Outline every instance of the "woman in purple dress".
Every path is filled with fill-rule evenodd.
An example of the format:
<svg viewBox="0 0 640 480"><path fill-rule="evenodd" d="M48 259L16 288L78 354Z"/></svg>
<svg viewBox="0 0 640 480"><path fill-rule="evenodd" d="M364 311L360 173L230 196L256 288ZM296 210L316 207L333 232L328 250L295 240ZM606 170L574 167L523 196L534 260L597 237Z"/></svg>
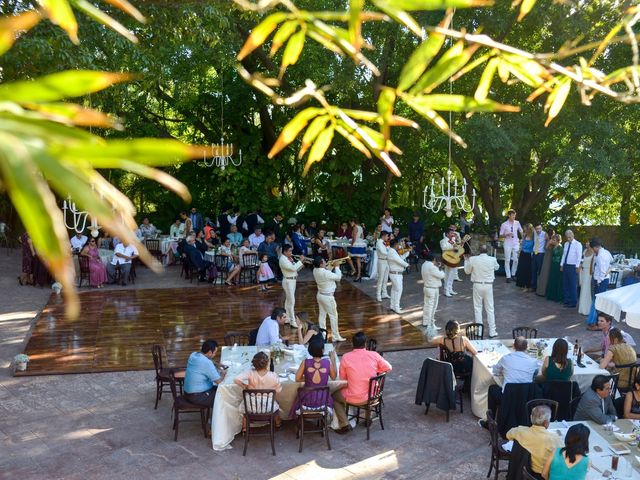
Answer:
<svg viewBox="0 0 640 480"><path fill-rule="evenodd" d="M31 239L27 232L24 232L20 237L20 242L22 246L22 272L18 279L20 285L33 285L33 260L35 253Z"/></svg>
<svg viewBox="0 0 640 480"><path fill-rule="evenodd" d="M92 287L102 288L107 280L107 274L106 267L101 260L99 254L95 238L91 238L87 243L81 253L82 256L88 257L89 261L89 282Z"/></svg>
<svg viewBox="0 0 640 480"><path fill-rule="evenodd" d="M336 360L336 356L335 351L330 352L329 358L323 358L324 345L320 342L309 342L308 351L313 358L303 360L298 369L296 375L296 381L305 383L304 387L320 387L328 385L329 378L335 380L337 375ZM324 402L320 403L322 398L315 397L304 402L302 408L313 408L322 406ZM289 416L294 419L296 412L300 410L301 406L297 398L296 401L292 407ZM329 394L328 401L329 408L333 408L333 399ZM316 402L311 400L317 400Z"/></svg>

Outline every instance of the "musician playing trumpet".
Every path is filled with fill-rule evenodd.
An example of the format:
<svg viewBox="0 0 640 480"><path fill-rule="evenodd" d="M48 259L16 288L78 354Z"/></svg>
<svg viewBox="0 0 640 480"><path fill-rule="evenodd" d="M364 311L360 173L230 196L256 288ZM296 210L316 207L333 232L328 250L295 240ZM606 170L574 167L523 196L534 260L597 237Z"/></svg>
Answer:
<svg viewBox="0 0 640 480"><path fill-rule="evenodd" d="M387 289L387 284L389 280L389 265L387 261L388 252L390 248L388 240L390 234L386 231L380 231L380 237L376 242L377 267L378 277L376 287L376 300L379 302L386 298L390 298Z"/></svg>
<svg viewBox="0 0 640 480"><path fill-rule="evenodd" d="M327 268L327 264L321 256L316 256L313 261L314 266L313 275L318 287L317 300L319 308L319 316L318 323L321 328L326 330L326 318L328 314L331 325L332 338L334 342L341 342L347 340L341 336L339 332L337 306L334 296L337 282L341 280L342 276L340 268L340 264L345 259L341 259L332 261L331 270Z"/></svg>
<svg viewBox="0 0 640 480"><path fill-rule="evenodd" d="M399 253L401 248L401 242L395 239L390 242L391 247L388 252L387 260L389 267L389 277L392 283L390 305L391 310L398 314L402 314L402 310L400 307L400 301L403 289L403 277L404 269L410 265L405 260L411 251L405 251L402 255Z"/></svg>
<svg viewBox="0 0 640 480"><path fill-rule="evenodd" d="M448 266L445 265L444 270L445 274L444 283L444 294L447 298L458 294L453 289L453 283L457 272L457 268ZM440 242L440 247L443 253L448 250L455 250L459 245L457 238L457 233L453 230L448 230L445 237Z"/></svg>
<svg viewBox="0 0 640 480"><path fill-rule="evenodd" d="M292 245L283 245L282 254L279 259L279 266L283 274L282 286L285 293L285 308L287 315L287 319L286 323L295 328L297 327L295 313L295 292L296 288L298 271L302 269L305 258L303 255L298 256L297 262L292 253Z"/></svg>

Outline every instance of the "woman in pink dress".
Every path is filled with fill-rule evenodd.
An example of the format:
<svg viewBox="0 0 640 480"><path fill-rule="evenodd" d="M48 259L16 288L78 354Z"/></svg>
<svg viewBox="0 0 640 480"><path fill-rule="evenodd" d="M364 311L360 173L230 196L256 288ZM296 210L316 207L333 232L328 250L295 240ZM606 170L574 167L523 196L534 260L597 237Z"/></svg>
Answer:
<svg viewBox="0 0 640 480"><path fill-rule="evenodd" d="M106 267L101 260L99 254L95 238L91 238L86 245L81 253L82 256L88 257L89 261L89 280L92 287L102 288L107 280L107 274Z"/></svg>

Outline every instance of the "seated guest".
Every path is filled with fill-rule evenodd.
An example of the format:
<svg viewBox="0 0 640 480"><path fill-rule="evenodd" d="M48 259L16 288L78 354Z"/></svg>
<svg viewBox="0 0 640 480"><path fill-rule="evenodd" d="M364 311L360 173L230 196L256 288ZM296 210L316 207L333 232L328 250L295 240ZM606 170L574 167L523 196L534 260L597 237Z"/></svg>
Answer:
<svg viewBox="0 0 640 480"><path fill-rule="evenodd" d="M218 372L213 360L218 348L218 343L214 340L206 340L202 345L200 352L193 352L188 359L184 381L184 386L185 398L190 402L197 405L212 407L214 402L217 387L224 379L227 371Z"/></svg>
<svg viewBox="0 0 640 480"><path fill-rule="evenodd" d="M325 241L325 231L322 227L317 233L311 240L312 253L314 258L320 256L326 260L330 260L330 250L328 245Z"/></svg>
<svg viewBox="0 0 640 480"><path fill-rule="evenodd" d="M187 237L182 247L183 254L188 260L193 268L199 272L199 281L206 281L206 273L211 264L211 262L205 260L203 254L196 246L196 234L189 234Z"/></svg>
<svg viewBox="0 0 640 480"><path fill-rule="evenodd" d="M517 337L514 341L513 347L515 351L503 356L493 368L494 375L503 377L503 386L491 385L488 391L488 407L492 412L495 419L497 408L501 403L504 387L509 383L527 383L532 382L537 369L537 359L530 357L527 353L528 342L524 337Z"/></svg>
<svg viewBox="0 0 640 480"><path fill-rule="evenodd" d="M624 406L624 418L636 420L640 420L640 373L638 373L634 379L632 387L630 391L626 393L625 397Z"/></svg>
<svg viewBox="0 0 640 480"><path fill-rule="evenodd" d="M357 332L352 339L353 350L343 355L339 369L339 375L340 379L347 381L347 386L333 393L335 415L339 424L339 429L335 432L341 434L349 432L351 428L346 415L346 403L353 405L365 405L368 399L369 379L381 373L392 371L392 367L379 353L365 349L367 338L363 332Z"/></svg>
<svg viewBox="0 0 640 480"><path fill-rule="evenodd" d="M240 275L241 269L238 258L232 253L231 247L231 243L228 237L218 251L218 255L226 257L227 261L226 266L228 274L225 282L227 285L231 285L235 283L235 279Z"/></svg>
<svg viewBox="0 0 640 480"><path fill-rule="evenodd" d="M455 373L459 374L470 373L472 369L473 363L472 356L476 355L477 351L467 338L460 333L460 327L458 322L454 320L449 320L445 327L445 336L436 337L435 342L443 346L449 353Z"/></svg>
<svg viewBox="0 0 640 480"><path fill-rule="evenodd" d="M245 264L244 255L253 255L257 259L257 255L255 251L251 249L250 245L249 240L245 238L243 240L239 249L239 254L240 266L244 268ZM249 262L253 259L249 258Z"/></svg>
<svg viewBox="0 0 640 480"><path fill-rule="evenodd" d="M317 222L314 220L309 223L309 225L305 230L304 234L309 238L310 238L314 237L317 233L318 229Z"/></svg>
<svg viewBox="0 0 640 480"><path fill-rule="evenodd" d="M585 352L590 354L598 360L605 356L608 350L609 350L610 342L609 332L613 324L613 317L602 312L597 312L597 326L602 332L602 339L599 346L595 346L591 348L586 349ZM621 333L625 342L632 347L636 346L634 339L627 333L621 330Z"/></svg>
<svg viewBox="0 0 640 480"><path fill-rule="evenodd" d="M139 230L144 238L152 238L158 234L156 227L152 224L150 222L148 217L144 217L142 223L139 228Z"/></svg>
<svg viewBox="0 0 640 480"><path fill-rule="evenodd" d="M243 389L258 390L273 390L277 393L282 392L282 386L276 373L269 370L270 364L269 356L263 352L257 352L252 359L252 364L253 368L237 375L234 379L234 383ZM270 411L272 407L274 412L278 412L280 408L275 399L273 405L260 402L258 403L258 407L262 410L258 412L254 411L248 413L262 413ZM275 426L279 428L281 424L280 414L276 414L275 421ZM243 401L240 406L240 411L244 413L245 403ZM246 427L246 420L243 416L243 431Z"/></svg>
<svg viewBox="0 0 640 480"><path fill-rule="evenodd" d="M79 253L83 248L87 242L88 238L87 236L82 234L83 233L76 233L70 240L71 248L74 253Z"/></svg>
<svg viewBox="0 0 640 480"><path fill-rule="evenodd" d="M285 323L287 319L286 309L279 307L275 307L270 316L265 318L262 322L259 328L256 339L256 347L265 346L269 346L272 344L277 343L282 341L279 332L279 327Z"/></svg>
<svg viewBox="0 0 640 480"><path fill-rule="evenodd" d="M279 267L279 245L275 241L276 238L274 233L270 233L265 236L265 241L260 244L258 248L258 253L262 259L262 255L267 255L269 265L276 276L280 281L282 278L282 273Z"/></svg>
<svg viewBox="0 0 640 480"><path fill-rule="evenodd" d="M590 430L586 425L580 424L576 424L571 426L568 430L564 442L565 447L556 449L553 455L549 456L542 471L542 477L546 480L584 480L586 478L590 463L587 455L589 448L589 440Z"/></svg>
<svg viewBox="0 0 640 480"><path fill-rule="evenodd" d="M569 381L573 374L573 368L572 361L567 358L568 350L568 342L561 338L555 341L552 350L551 355L544 358L540 374L540 378L537 380L546 381Z"/></svg>
<svg viewBox="0 0 640 480"><path fill-rule="evenodd" d="M181 222L180 218L176 218L174 222L170 228L170 232L169 236L172 240L176 240L184 238L185 234L185 225Z"/></svg>
<svg viewBox="0 0 640 480"><path fill-rule="evenodd" d="M95 238L91 238L83 249L80 255L88 257L89 275L89 282L92 287L102 288L108 279L106 266L105 266L100 258L96 240Z"/></svg>
<svg viewBox="0 0 640 480"><path fill-rule="evenodd" d="M308 345L308 353L312 358L306 359L302 361L296 373L296 382L304 382L304 387L324 387L328 385L329 379L335 380L337 375L336 360L336 355L335 350L332 350L328 358L323 358L324 348L324 343L313 342ZM308 397L302 405L296 400L291 408L289 416L293 419L301 408L312 409L323 406L325 402L319 403L314 403L314 400L325 400L318 396ZM328 402L328 406L331 411L333 407L333 399L329 395Z"/></svg>
<svg viewBox="0 0 640 480"><path fill-rule="evenodd" d="M516 441L531 454L531 469L534 473L538 474L542 473L543 468L548 458L553 455L556 449L561 447L562 443L560 437L554 433L548 431L549 424L551 420L551 410L549 406L545 405L538 405L532 409L530 418L532 426L518 426L510 429L506 435L506 439Z"/></svg>
<svg viewBox="0 0 640 480"><path fill-rule="evenodd" d="M238 227L235 225L231 225L230 228L230 232L227 236L226 238L230 241L231 245L238 247L239 247L242 242L243 238L242 234L238 232Z"/></svg>
<svg viewBox="0 0 640 480"><path fill-rule="evenodd" d="M132 261L138 257L138 252L133 245L125 245L122 243L118 243L115 248L113 257L111 261L107 266L107 274L110 284L114 284L116 281L116 273L117 271L116 267L119 267L120 271L120 277L121 285L125 286L127 283L131 267Z"/></svg>
<svg viewBox="0 0 640 480"><path fill-rule="evenodd" d="M204 232L203 230L198 230L196 233L196 238L195 247L204 255L209 249L213 248L213 245L204 238L205 237Z"/></svg>
<svg viewBox="0 0 640 480"><path fill-rule="evenodd" d="M591 420L601 425L613 422L617 419L616 414L616 410L610 394L610 377L603 375L596 375L592 381L591 388L586 390L583 394L578 404L574 417L575 421Z"/></svg>
<svg viewBox="0 0 640 480"><path fill-rule="evenodd" d="M305 312L300 312L296 314L297 329L298 343L301 345L306 345L315 342L320 343L324 345L324 337L320 331L320 327L310 322L308 314Z"/></svg>
<svg viewBox="0 0 640 480"><path fill-rule="evenodd" d="M619 371L616 366L635 363L637 357L634 348L626 344L621 331L617 328L611 328L609 331L609 348L600 362L600 368L607 369L613 373L620 373L618 384L618 388L625 389L629 386L629 379L625 369Z"/></svg>
<svg viewBox="0 0 640 480"><path fill-rule="evenodd" d="M351 239L352 233L352 229L348 227L348 226L347 222L342 222L340 226L340 227L335 234L335 237L339 239Z"/></svg>
<svg viewBox="0 0 640 480"><path fill-rule="evenodd" d="M262 232L262 231L261 227L256 227L253 233L248 237L249 241L251 247L257 249L260 245L262 243L265 241L265 236Z"/></svg>

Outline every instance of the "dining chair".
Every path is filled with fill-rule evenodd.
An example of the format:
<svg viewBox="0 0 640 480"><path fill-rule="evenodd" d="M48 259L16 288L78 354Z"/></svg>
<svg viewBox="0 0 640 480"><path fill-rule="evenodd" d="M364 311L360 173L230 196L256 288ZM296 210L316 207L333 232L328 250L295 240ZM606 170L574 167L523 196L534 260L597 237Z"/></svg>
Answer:
<svg viewBox="0 0 640 480"><path fill-rule="evenodd" d="M245 410L243 414L245 421L244 439L245 437L243 456L247 456L246 455L250 435L270 435L272 454L276 456L275 445L275 418L278 412L274 411L276 390L270 389L245 389L243 392L243 399ZM254 432L256 428L260 428L269 425L269 431L267 434Z"/></svg>
<svg viewBox="0 0 640 480"><path fill-rule="evenodd" d="M249 332L229 332L224 335L225 346L232 346L236 345L241 346L249 346Z"/></svg>
<svg viewBox="0 0 640 480"><path fill-rule="evenodd" d="M537 338L538 332L536 328L525 326L521 326L512 329L512 334L514 341L516 338L521 336L527 339L533 339Z"/></svg>
<svg viewBox="0 0 640 480"><path fill-rule="evenodd" d="M250 253L248 254L242 254L241 259L241 264L242 266L239 280L241 284L251 284L255 283L256 279L256 273L259 267L259 262L258 255L254 253Z"/></svg>
<svg viewBox="0 0 640 480"><path fill-rule="evenodd" d="M382 416L382 409L383 403L382 398L386 376L386 372L370 378L369 382L367 404L359 405L346 404L346 412L348 420L355 419L357 425L362 418L364 420L367 432L367 440L370 440L370 427L373 419L378 418L380 423L381 429L384 430L384 426ZM356 409L355 415L350 415L349 411L351 407ZM364 419L361 415L361 410L364 410ZM371 417L373 413L375 416Z"/></svg>
<svg viewBox="0 0 640 480"><path fill-rule="evenodd" d="M472 323L465 326L465 336L470 340L483 340L484 336L484 325L481 323Z"/></svg>
<svg viewBox="0 0 640 480"><path fill-rule="evenodd" d="M537 399L529 400L526 405L529 417L531 417L532 410L536 407L541 405L545 405L549 407L551 411L551 417L550 422L556 422L557 418L559 406L559 402L554 400L541 398L542 399Z"/></svg>
<svg viewBox="0 0 640 480"><path fill-rule="evenodd" d="M199 413L201 425L203 429L204 437L207 438L207 426L210 408L207 406L194 404L188 401L183 395L179 394L176 386L177 383L174 372L170 370L169 375L171 392L174 402L173 409L174 423L173 421L174 441L177 441L181 413Z"/></svg>
<svg viewBox="0 0 640 480"><path fill-rule="evenodd" d="M510 453L503 448L504 443L501 442L499 438L498 427L497 423L490 410L487 410L486 417L487 426L490 435L491 455L490 468L486 478L491 476L492 471L495 469L495 473L494 480L497 480L500 473L506 473L509 467L501 469L500 464L501 461L509 461L510 457Z"/></svg>
<svg viewBox="0 0 640 480"><path fill-rule="evenodd" d="M307 387L299 388L297 392L297 404L300 408L296 411L297 419L297 425L296 438L299 438L299 452L303 451L303 442L305 431L308 433L321 433L325 438L328 450L331 450L329 435L329 426L330 422L329 407L330 390L328 386L320 387ZM315 427L309 427L305 422L315 422Z"/></svg>

